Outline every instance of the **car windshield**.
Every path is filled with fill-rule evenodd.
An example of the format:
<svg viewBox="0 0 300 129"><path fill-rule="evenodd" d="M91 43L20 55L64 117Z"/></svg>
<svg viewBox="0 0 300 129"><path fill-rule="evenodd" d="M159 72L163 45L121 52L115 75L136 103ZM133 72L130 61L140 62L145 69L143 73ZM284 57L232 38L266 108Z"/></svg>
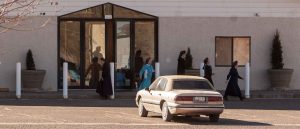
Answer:
<svg viewBox="0 0 300 129"><path fill-rule="evenodd" d="M173 83L173 89L191 90L200 90L198 89L204 90L202 89L207 90L212 90L212 88L206 81L193 79L187 79L183 80L174 80Z"/></svg>

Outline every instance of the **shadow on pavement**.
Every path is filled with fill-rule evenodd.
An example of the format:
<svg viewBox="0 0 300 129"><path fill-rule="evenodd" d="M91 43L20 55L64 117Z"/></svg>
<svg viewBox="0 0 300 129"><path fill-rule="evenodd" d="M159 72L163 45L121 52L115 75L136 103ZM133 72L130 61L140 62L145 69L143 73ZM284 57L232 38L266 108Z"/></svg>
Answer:
<svg viewBox="0 0 300 129"><path fill-rule="evenodd" d="M225 101L225 108L228 109L245 109L264 110L300 110L300 99L250 99L245 101L233 100Z"/></svg>
<svg viewBox="0 0 300 129"><path fill-rule="evenodd" d="M0 99L0 105L5 106L3 105L10 106L51 106L70 107L136 107L135 102L132 98L132 100L127 99L117 100L119 99L114 100L110 100L92 99L70 99L66 100L60 99L23 99L19 100L15 99L9 99L3 100L5 99Z"/></svg>
<svg viewBox="0 0 300 129"><path fill-rule="evenodd" d="M113 100L93 99L70 99L66 100L60 99L23 99L19 100L13 99L0 99L0 105L24 106L54 106L75 107L136 107L134 99L117 99ZM251 100L241 101L243 102L236 100L225 101L225 110L228 109L239 109L260 110L300 110L300 99L249 99Z"/></svg>
<svg viewBox="0 0 300 129"><path fill-rule="evenodd" d="M181 116L178 116L174 117L172 122L185 124L196 125L229 125L246 126L272 126L271 124L259 122L246 121L240 120L230 119L224 118L220 118L219 122L209 122L209 118L207 117L202 116L198 118L194 117L187 117ZM161 119L161 116L151 116L149 117L157 118Z"/></svg>

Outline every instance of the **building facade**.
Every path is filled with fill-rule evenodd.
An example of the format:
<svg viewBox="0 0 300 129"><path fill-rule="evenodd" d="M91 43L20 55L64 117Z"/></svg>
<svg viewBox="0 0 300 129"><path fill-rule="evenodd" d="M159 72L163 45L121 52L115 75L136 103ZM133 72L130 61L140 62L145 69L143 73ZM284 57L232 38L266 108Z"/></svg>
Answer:
<svg viewBox="0 0 300 129"><path fill-rule="evenodd" d="M150 57L161 64L161 75L176 74L178 53L182 50L186 50L189 46L193 59L193 68L199 69L201 63L205 57L210 58L214 74L213 78L216 88L222 90L226 88L225 81L232 60L238 60L241 65L239 69L240 75L244 76L244 64L250 61L251 69L251 90L265 90L270 88L270 84L267 71L271 67L270 60L272 42L275 32L279 30L282 42L285 67L295 69L290 86L290 90L300 89L299 70L300 48L298 44L300 40L300 2L293 0L212 0L208 1L204 0L178 1L169 0L155 1L139 0L141 1L119 0L105 1L63 0L56 3L41 5L35 10L35 14L22 23L20 27L29 28L36 28L32 31L19 31L11 30L0 35L0 88L8 88L13 91L15 87L15 62L21 62L24 69L26 53L31 48L36 63L36 67L47 71L43 84L43 89L47 91L56 91L61 88L62 78L62 62L69 62L69 88L82 89L95 88L88 86L89 76L85 77L87 68L94 56L103 57L110 61L116 63L116 88L134 88L131 79L136 70L135 57L139 49L143 59ZM239 81L242 90L245 82ZM46 22L44 27L36 27Z"/></svg>

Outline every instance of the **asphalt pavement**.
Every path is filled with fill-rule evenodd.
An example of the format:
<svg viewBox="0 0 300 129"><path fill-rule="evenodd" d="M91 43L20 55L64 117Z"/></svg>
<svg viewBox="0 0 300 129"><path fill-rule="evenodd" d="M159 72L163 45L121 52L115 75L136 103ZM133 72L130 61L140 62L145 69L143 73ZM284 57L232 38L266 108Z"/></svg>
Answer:
<svg viewBox="0 0 300 129"><path fill-rule="evenodd" d="M130 99L106 100L88 99L58 100L53 99L47 100L29 99L31 100L0 99L0 128L15 129L19 128L24 129L87 129L91 128L116 129L155 129L159 128L168 129L199 129L203 128L216 129L270 129L268 128L277 129L289 128L294 129L300 129L300 99L252 99L241 102L236 99L225 102L226 109L221 116L220 121L216 123L209 122L208 117L204 116L191 118L181 116L177 117L176 116L172 122L163 122L161 118L160 114L150 113L148 117L144 118L139 117L137 113L137 108L135 105L134 100Z"/></svg>

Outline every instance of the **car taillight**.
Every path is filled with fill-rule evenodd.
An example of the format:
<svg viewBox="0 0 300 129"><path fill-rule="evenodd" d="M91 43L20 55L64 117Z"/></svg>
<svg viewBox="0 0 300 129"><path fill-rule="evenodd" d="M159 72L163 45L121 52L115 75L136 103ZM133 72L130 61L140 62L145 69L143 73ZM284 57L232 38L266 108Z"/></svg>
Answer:
<svg viewBox="0 0 300 129"><path fill-rule="evenodd" d="M222 97L214 96L209 96L208 98L208 102L214 102L223 101L223 98Z"/></svg>
<svg viewBox="0 0 300 129"><path fill-rule="evenodd" d="M175 101L193 101L193 96L177 96L175 99Z"/></svg>

